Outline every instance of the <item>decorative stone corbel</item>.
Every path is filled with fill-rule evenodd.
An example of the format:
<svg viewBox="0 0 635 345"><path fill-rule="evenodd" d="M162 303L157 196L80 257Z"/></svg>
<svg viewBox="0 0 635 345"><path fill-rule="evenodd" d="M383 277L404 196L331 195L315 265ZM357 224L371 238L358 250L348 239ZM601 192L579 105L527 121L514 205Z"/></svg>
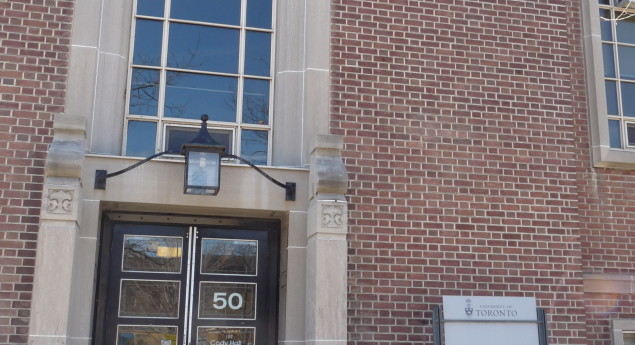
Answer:
<svg viewBox="0 0 635 345"><path fill-rule="evenodd" d="M348 185L348 179L346 170L342 159L343 139L341 136L329 135L318 135L315 139L315 145L311 153L310 162L310 196L314 197L320 194L338 195L342 197L345 195Z"/></svg>
<svg viewBox="0 0 635 345"><path fill-rule="evenodd" d="M45 169L45 181L41 213L42 221L49 219L56 220L78 221L78 213L80 194L82 167L84 156L84 145L86 130L86 121L84 117L58 114L54 119L54 138L47 154Z"/></svg>

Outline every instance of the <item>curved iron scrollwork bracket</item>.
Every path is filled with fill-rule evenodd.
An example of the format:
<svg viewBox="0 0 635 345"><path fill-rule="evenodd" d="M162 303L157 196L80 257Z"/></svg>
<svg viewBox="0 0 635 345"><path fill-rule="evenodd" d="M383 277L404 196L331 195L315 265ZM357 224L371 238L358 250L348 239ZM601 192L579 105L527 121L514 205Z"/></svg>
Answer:
<svg viewBox="0 0 635 345"><path fill-rule="evenodd" d="M180 152L168 151L164 151L148 157L130 166L112 173L107 173L107 170L96 170L94 185L94 189L105 190L106 186L106 181L108 178L117 176L127 172L155 158L168 154L180 154ZM285 189L285 200L290 201L295 201L296 197L296 182L289 182L283 183L277 180L249 161L236 155L228 154L224 154L220 157L227 158L236 159L250 166L270 181L280 187Z"/></svg>

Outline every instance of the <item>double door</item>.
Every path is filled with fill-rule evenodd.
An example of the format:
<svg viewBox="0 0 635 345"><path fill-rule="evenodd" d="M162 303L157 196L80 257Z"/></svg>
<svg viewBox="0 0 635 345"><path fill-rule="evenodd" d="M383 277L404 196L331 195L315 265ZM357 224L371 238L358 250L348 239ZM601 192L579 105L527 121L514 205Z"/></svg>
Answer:
<svg viewBox="0 0 635 345"><path fill-rule="evenodd" d="M113 225L110 251L108 257L107 296L104 300L106 306L103 329L103 345L267 345L275 343L275 326L277 295L277 231L270 229L253 229L153 224L119 223Z"/></svg>

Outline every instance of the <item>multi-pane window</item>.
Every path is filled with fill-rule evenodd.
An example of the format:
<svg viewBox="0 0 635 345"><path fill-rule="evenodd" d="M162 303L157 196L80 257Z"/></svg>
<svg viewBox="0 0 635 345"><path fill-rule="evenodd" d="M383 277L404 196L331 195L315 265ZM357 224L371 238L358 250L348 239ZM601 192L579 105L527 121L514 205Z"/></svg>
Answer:
<svg viewBox="0 0 635 345"><path fill-rule="evenodd" d="M129 156L148 156L161 151L179 151L182 144L192 139L199 128L201 114L209 114L208 128L213 138L226 147L226 152L239 155L257 164L267 164L270 150L271 124L273 26L272 21L272 0L137 0L132 43L131 66L129 74L125 152Z"/></svg>
<svg viewBox="0 0 635 345"><path fill-rule="evenodd" d="M599 0L600 10L600 19L604 74L604 82L606 97L610 143L610 148L635 148L635 15L635 9L626 9L617 6L625 2L620 3L616 0Z"/></svg>

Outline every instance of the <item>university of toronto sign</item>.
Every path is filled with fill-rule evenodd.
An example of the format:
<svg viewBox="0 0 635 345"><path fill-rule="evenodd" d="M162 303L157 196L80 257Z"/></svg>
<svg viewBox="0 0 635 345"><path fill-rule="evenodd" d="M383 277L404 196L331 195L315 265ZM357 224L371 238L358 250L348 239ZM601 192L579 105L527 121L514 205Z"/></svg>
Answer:
<svg viewBox="0 0 635 345"><path fill-rule="evenodd" d="M445 345L509 345L512 338L514 345L539 345L538 319L537 314L535 298L506 297L457 296L443 296L443 318Z"/></svg>

